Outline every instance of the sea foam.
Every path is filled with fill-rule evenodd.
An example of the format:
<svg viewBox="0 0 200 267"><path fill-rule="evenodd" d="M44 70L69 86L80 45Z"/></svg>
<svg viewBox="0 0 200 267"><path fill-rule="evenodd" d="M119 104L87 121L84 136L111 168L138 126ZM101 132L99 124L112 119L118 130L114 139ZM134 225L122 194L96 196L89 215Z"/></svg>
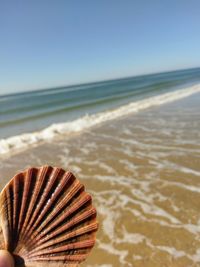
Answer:
<svg viewBox="0 0 200 267"><path fill-rule="evenodd" d="M135 102L133 102L115 109L106 111L99 113L90 115L86 115L80 118L73 121L62 123L54 124L38 132L26 133L17 136L13 136L6 139L0 139L0 155L10 153L14 153L22 149L25 149L33 145L50 140L61 134L65 134L69 135L86 130L92 127L100 124L104 122L119 118L119 117L138 112L145 109L155 106L158 106L163 104L168 103L187 97L195 93L200 93L200 83L187 88L178 90L155 96L142 100Z"/></svg>

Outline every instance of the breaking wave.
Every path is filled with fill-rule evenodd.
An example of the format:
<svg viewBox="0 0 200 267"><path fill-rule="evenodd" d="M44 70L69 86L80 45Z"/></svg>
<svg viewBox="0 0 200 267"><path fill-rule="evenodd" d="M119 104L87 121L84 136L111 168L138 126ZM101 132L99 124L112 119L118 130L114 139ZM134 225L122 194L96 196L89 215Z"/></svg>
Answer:
<svg viewBox="0 0 200 267"><path fill-rule="evenodd" d="M145 109L155 106L157 106L175 101L189 96L196 93L200 92L200 84L193 86L159 95L135 102L133 102L115 109L102 112L95 114L90 115L86 115L75 120L69 122L53 124L50 126L38 132L26 133L19 135L0 140L0 155L11 153L14 153L22 149L25 149L32 145L36 145L39 143L51 140L57 136L62 134L69 135L86 130L90 128L100 124L129 114L138 112Z"/></svg>

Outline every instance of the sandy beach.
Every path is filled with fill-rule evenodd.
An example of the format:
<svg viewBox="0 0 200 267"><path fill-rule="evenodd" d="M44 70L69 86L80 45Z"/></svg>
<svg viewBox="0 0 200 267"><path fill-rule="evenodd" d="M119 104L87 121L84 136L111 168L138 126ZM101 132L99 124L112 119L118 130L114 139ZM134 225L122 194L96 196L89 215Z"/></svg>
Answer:
<svg viewBox="0 0 200 267"><path fill-rule="evenodd" d="M200 110L200 94L195 94L187 98L168 104L144 110L136 114L132 114L104 123L71 137L62 135L52 141L33 147L9 157L2 156L0 164L0 175L1 187L18 171L32 165L38 166L46 164L63 167L72 171L85 184L86 188L93 196L93 202L97 209L100 226L98 232L96 245L87 261L80 266L91 267L112 267L116 266L155 267L167 266L172 267L200 267L200 183L199 179L200 173L200 149L199 138L200 122L199 118Z"/></svg>

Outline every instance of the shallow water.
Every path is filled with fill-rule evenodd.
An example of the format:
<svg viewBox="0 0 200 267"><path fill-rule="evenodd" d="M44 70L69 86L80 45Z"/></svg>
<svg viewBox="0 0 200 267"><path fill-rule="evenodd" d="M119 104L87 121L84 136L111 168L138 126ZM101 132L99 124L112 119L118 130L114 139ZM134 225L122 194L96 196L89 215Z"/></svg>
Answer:
<svg viewBox="0 0 200 267"><path fill-rule="evenodd" d="M200 266L200 132L200 94L196 94L183 100L147 110L105 123L70 138L62 135L53 142L49 142L1 160L0 169L1 187L19 170L31 165L51 164L72 170L84 184L93 197L94 204L97 208L100 225L96 245L87 261L81 266L90 267L110 267L114 266L157 267L165 266L174 267L196 267Z"/></svg>

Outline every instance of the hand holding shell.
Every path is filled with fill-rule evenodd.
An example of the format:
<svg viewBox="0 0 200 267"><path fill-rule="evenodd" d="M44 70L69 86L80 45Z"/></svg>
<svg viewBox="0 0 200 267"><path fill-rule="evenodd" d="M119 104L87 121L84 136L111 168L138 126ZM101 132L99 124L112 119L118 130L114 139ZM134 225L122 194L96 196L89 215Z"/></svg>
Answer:
<svg viewBox="0 0 200 267"><path fill-rule="evenodd" d="M16 175L4 188L0 194L0 224L1 228L0 237L0 249L7 250L13 255L15 262L15 267L25 266L30 267L46 267L77 266L86 259L95 242L95 236L98 226L96 218L96 211L92 204L92 199L90 195L84 191L84 187L71 172L66 172L60 168L54 168L50 166L45 166L40 168L31 168Z"/></svg>

